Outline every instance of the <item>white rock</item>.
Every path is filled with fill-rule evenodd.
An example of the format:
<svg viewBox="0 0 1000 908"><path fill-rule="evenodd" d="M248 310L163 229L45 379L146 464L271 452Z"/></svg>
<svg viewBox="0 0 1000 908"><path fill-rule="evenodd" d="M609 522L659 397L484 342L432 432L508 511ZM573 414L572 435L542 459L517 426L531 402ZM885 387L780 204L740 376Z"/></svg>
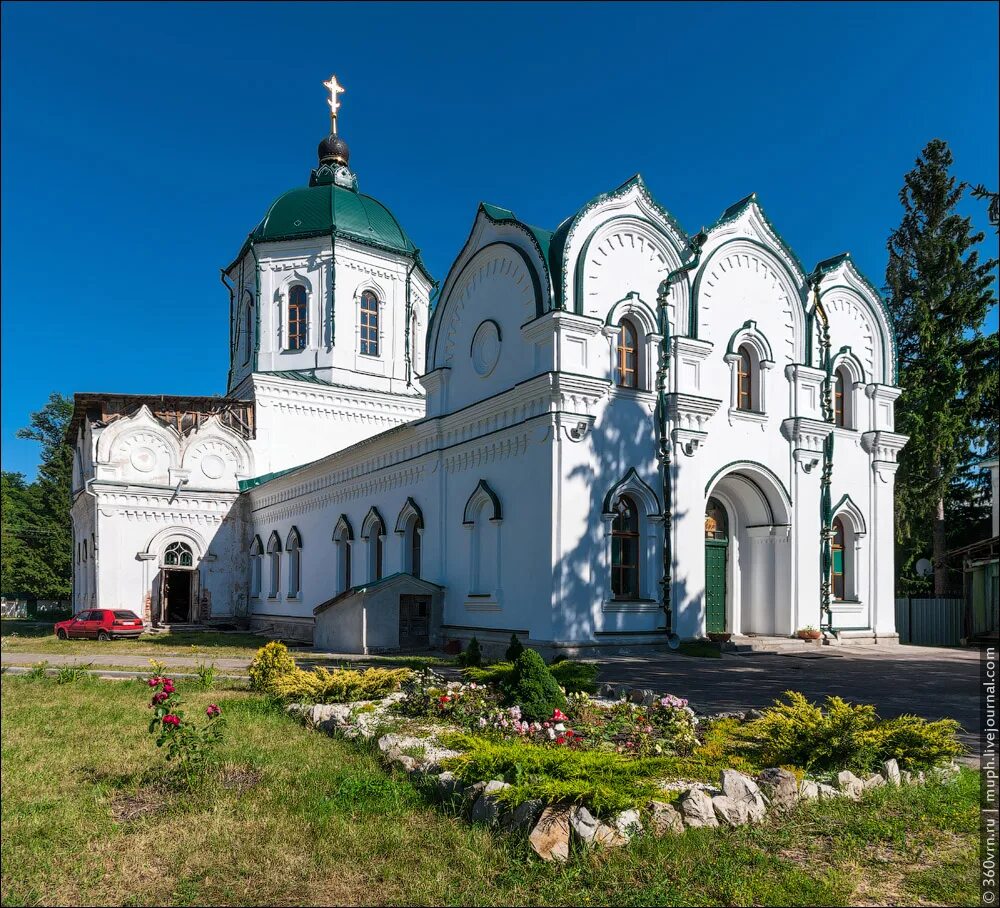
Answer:
<svg viewBox="0 0 1000 908"><path fill-rule="evenodd" d="M883 762L883 775L889 784L895 786L899 786L902 781L901 772L896 759L892 758Z"/></svg>
<svg viewBox="0 0 1000 908"><path fill-rule="evenodd" d="M630 809L621 812L614 818L614 827L621 835L628 839L632 836L641 832L643 828L640 815L638 811L634 809Z"/></svg>
<svg viewBox="0 0 1000 908"><path fill-rule="evenodd" d="M799 797L803 800L814 800L819 798L819 790L818 785L815 781L803 779L800 783L798 791Z"/></svg>
<svg viewBox="0 0 1000 908"><path fill-rule="evenodd" d="M831 800L843 796L842 792L827 784L823 783L817 783L818 795L819 799L824 800Z"/></svg>
<svg viewBox="0 0 1000 908"><path fill-rule="evenodd" d="M499 824L501 829L506 830L526 832L534 826L542 812L544 806L542 801L538 799L530 799L520 804L512 810L501 813Z"/></svg>
<svg viewBox="0 0 1000 908"><path fill-rule="evenodd" d="M853 773L844 769L836 775L837 787L841 793L845 796L855 800L859 799L865 787L865 783Z"/></svg>
<svg viewBox="0 0 1000 908"><path fill-rule="evenodd" d="M686 826L695 827L717 827L718 823L712 803L712 798L701 789L690 789L681 795L676 803Z"/></svg>
<svg viewBox="0 0 1000 908"><path fill-rule="evenodd" d="M770 802L773 808L780 810L788 810L795 806L799 798L799 787L795 775L787 770L779 768L768 768L761 772L757 779L758 784L764 795Z"/></svg>
<svg viewBox="0 0 1000 908"><path fill-rule="evenodd" d="M651 801L648 807L651 817L652 831L655 836L661 837L667 834L678 834L684 831L683 819L673 805L657 801Z"/></svg>
<svg viewBox="0 0 1000 908"><path fill-rule="evenodd" d="M501 812L500 804L496 796L499 792L511 787L508 783L497 780L493 780L486 784L481 794L473 805L470 815L470 822L493 825L498 822Z"/></svg>
<svg viewBox="0 0 1000 908"><path fill-rule="evenodd" d="M550 806L544 809L529 836L529 842L532 848L543 860L563 862L567 861L569 856L570 831L569 812L566 808Z"/></svg>
<svg viewBox="0 0 1000 908"><path fill-rule="evenodd" d="M735 827L743 825L749 821L745 803L734 799L726 795L720 795L713 798L711 803L716 816L721 824Z"/></svg>
<svg viewBox="0 0 1000 908"><path fill-rule="evenodd" d="M724 795L740 805L740 809L748 821L759 822L765 817L767 808L766 802L757 784L749 777L744 774L730 769L722 771L721 780L721 786Z"/></svg>
<svg viewBox="0 0 1000 908"><path fill-rule="evenodd" d="M592 845L599 823L598 819L592 815L586 807L580 806L572 806L569 812L569 822L572 833L585 845Z"/></svg>
<svg viewBox="0 0 1000 908"><path fill-rule="evenodd" d="M864 789L869 790L880 787L886 786L886 779L880 774L873 774L864 781Z"/></svg>

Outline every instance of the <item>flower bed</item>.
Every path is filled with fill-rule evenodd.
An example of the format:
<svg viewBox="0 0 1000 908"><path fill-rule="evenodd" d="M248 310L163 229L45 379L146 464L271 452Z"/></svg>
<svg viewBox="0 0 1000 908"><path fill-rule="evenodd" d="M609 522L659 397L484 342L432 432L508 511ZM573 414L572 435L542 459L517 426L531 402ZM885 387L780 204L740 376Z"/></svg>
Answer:
<svg viewBox="0 0 1000 908"><path fill-rule="evenodd" d="M881 722L870 707L852 707L832 697L825 711L797 695L760 713L699 717L684 698L641 690L603 689L599 697L559 690L538 675L539 656L527 649L511 669L500 671L501 681L448 681L429 671L413 676L396 692L375 702L290 707L314 725L332 733L375 740L388 763L407 772L475 822L527 832L534 851L544 859L565 860L571 839L591 847L622 845L643 828L657 835L682 832L689 827L737 826L790 810L802 799L859 798L875 786L923 782L925 769L938 770L960 750L951 721L928 723L914 717ZM515 698L519 678L532 701L530 714ZM781 758L790 753L808 754L803 766ZM538 710L558 696L558 702L540 719ZM803 728L795 724L800 711L810 720Z"/></svg>

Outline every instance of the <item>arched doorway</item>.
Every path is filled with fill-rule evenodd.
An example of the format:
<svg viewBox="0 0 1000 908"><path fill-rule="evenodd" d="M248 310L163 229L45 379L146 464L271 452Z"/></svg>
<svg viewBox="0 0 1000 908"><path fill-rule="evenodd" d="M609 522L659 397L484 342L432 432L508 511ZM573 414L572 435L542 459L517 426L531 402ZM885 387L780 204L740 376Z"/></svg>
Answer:
<svg viewBox="0 0 1000 908"><path fill-rule="evenodd" d="M161 586L160 597L162 622L167 624L188 623L194 620L197 571L194 564L194 556L190 545L182 541L175 541L168 544L164 549L161 562Z"/></svg>
<svg viewBox="0 0 1000 908"><path fill-rule="evenodd" d="M790 539L791 503L780 481L771 472L756 464L738 463L726 468L711 481L707 490L705 525L705 627L707 633L722 632L751 635L790 635L795 630L792 626L792 565Z"/></svg>
<svg viewBox="0 0 1000 908"><path fill-rule="evenodd" d="M708 500L705 518L705 569L706 633L722 633L726 631L727 617L727 571L729 542L728 519L723 505L714 497Z"/></svg>

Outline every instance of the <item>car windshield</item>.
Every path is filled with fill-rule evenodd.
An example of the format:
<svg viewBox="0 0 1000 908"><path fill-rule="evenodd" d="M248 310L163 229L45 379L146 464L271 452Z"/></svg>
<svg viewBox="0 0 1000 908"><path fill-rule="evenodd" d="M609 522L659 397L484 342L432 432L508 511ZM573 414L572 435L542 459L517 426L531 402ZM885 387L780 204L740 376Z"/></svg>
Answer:
<svg viewBox="0 0 1000 908"><path fill-rule="evenodd" d="M130 611L122 610L115 610L114 613L115 618L124 619L138 619L138 615Z"/></svg>

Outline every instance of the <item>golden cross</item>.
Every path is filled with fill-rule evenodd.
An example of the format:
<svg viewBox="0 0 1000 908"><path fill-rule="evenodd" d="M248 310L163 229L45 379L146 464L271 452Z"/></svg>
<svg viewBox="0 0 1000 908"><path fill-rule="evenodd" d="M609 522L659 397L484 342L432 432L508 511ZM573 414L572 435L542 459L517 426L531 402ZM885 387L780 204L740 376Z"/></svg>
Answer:
<svg viewBox="0 0 1000 908"><path fill-rule="evenodd" d="M346 90L338 83L336 75L331 75L330 79L322 84L331 93L328 102L331 113L331 128L333 133L336 134L336 124L337 114L340 104L337 96Z"/></svg>

